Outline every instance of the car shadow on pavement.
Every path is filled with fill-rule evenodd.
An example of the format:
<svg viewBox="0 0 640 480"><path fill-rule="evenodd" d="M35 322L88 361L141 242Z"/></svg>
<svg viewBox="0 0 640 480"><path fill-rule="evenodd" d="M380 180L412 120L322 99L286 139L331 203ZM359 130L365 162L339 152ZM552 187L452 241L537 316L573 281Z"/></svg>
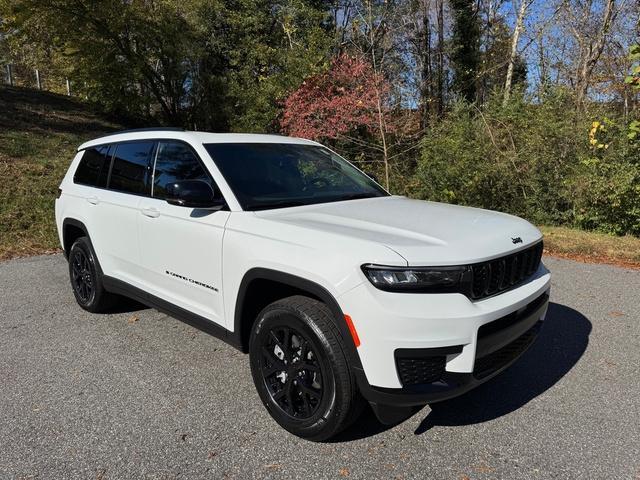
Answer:
<svg viewBox="0 0 640 480"><path fill-rule="evenodd" d="M150 307L141 303L136 300L126 297L120 297L114 306L108 310L105 314L114 314L131 313L139 311L144 310L150 309Z"/></svg>
<svg viewBox="0 0 640 480"><path fill-rule="evenodd" d="M434 426L453 426L475 424L495 419L515 411L553 386L569 372L582 356L587 347L592 326L591 322L579 312L569 307L555 303L550 303L545 323L539 337L532 347L513 365L490 381L460 397L431 405L431 410L415 431L416 435L422 434Z"/></svg>
<svg viewBox="0 0 640 480"><path fill-rule="evenodd" d="M430 405L429 412L414 432L417 436L436 426L456 426L480 423L494 419L510 413L520 408L553 386L572 369L586 350L592 326L590 321L579 312L569 307L555 303L550 303L544 326L537 341L516 363L490 381L459 397ZM346 442L375 435L393 427L382 425L378 421L369 407L361 418L351 427L333 440L339 442ZM420 415L420 410L414 417Z"/></svg>

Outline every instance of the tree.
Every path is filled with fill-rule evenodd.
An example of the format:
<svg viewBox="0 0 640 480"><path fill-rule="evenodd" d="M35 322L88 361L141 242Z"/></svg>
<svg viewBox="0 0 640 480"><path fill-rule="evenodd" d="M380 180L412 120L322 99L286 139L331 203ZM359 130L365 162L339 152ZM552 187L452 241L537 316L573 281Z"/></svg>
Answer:
<svg viewBox="0 0 640 480"><path fill-rule="evenodd" d="M615 0L607 0L604 9L602 20L600 27L592 38L590 36L580 37L581 56L581 60L578 67L577 79L578 79L576 88L578 105L582 105L587 92L593 71L604 49L606 37L610 31L612 25L618 13L615 7Z"/></svg>
<svg viewBox="0 0 640 480"><path fill-rule="evenodd" d="M453 30L451 64L454 76L453 81L453 90L468 102L474 102L476 98L476 82L480 56L479 49L480 32L477 15L476 4L475 0L451 0L450 3L453 14Z"/></svg>
<svg viewBox="0 0 640 480"><path fill-rule="evenodd" d="M284 132L290 135L319 140L328 139L338 139L348 135L360 128L375 129L378 124L378 105L376 89L378 83L381 95L387 94L388 90L377 76L370 63L361 58L352 57L344 54L334 60L328 71L311 77L305 80L300 87L285 99L283 113L280 124Z"/></svg>
<svg viewBox="0 0 640 480"><path fill-rule="evenodd" d="M433 119L441 118L444 111L444 91L445 83L444 60L444 13L443 0L411 0L409 4L409 21L404 23L410 26L409 32L411 48L409 54L415 58L417 86L420 109L420 121L422 129L426 128Z"/></svg>
<svg viewBox="0 0 640 480"><path fill-rule="evenodd" d="M521 32L524 26L524 21L527 8L534 0L520 0L520 6L519 8L512 38L511 49L505 82L504 91L504 104L506 105L509 100L511 89L514 69L516 64L518 44Z"/></svg>
<svg viewBox="0 0 640 480"><path fill-rule="evenodd" d="M437 118L441 118L444 112L445 98L444 87L445 89L444 56L444 5L443 7L444 0L436 0L437 35L436 60L436 82L435 93Z"/></svg>
<svg viewBox="0 0 640 480"><path fill-rule="evenodd" d="M432 54L433 50L432 46L431 7L431 0L419 0L412 3L412 14L417 20L415 30L416 55L420 66L420 90L419 95L420 99L421 117L421 125L424 129L429 122L431 117L434 104L436 88L437 89Z"/></svg>
<svg viewBox="0 0 640 480"><path fill-rule="evenodd" d="M290 92L295 90L306 77L326 70L332 44L332 23L325 5L318 0L292 0L284 1L262 0L237 0L233 2L224 1L223 6L214 10L203 4L200 10L199 28L204 31L203 58L211 58L212 68L202 68L197 79L200 97L208 99L213 90L208 85L215 85L222 98L221 102L214 98L209 101L211 111L225 109L225 130L261 132L278 130L277 122L282 102ZM208 112L198 110L202 118L199 128L211 128L205 123Z"/></svg>
<svg viewBox="0 0 640 480"><path fill-rule="evenodd" d="M327 33L331 28L327 8L320 0L185 0L181 2L170 0L149 1L145 0L0 0L0 12L9 20L3 29L13 32L14 51L24 51L27 46L38 52L54 50L60 58L71 59L69 74L76 83L78 92L112 111L151 117L167 124L217 130L242 130L263 131L272 129L278 113L278 100L297 87L302 78L324 65L332 41Z"/></svg>
<svg viewBox="0 0 640 480"><path fill-rule="evenodd" d="M635 44L630 49L629 59L632 63L630 74L625 77L624 82L627 85L637 92L640 91L640 45ZM640 138L640 120L634 119L629 125L628 139L637 143Z"/></svg>
<svg viewBox="0 0 640 480"><path fill-rule="evenodd" d="M588 91L592 83L593 74L606 45L609 36L616 21L620 9L615 0L605 0L599 1L589 0L583 1L561 0L560 8L563 14L563 21L571 34L569 37L573 43L567 47L568 52L575 53L569 56L573 59L569 66L569 71L565 73L575 90L577 108L583 111Z"/></svg>

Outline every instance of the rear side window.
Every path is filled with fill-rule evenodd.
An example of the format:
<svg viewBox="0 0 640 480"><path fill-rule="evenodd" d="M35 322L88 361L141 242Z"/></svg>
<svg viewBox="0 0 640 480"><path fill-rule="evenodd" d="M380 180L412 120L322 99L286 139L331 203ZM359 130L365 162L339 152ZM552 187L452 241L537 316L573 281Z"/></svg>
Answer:
<svg viewBox="0 0 640 480"><path fill-rule="evenodd" d="M74 176L74 183L98 187L106 188L110 159L111 147L107 146L101 146L87 149L84 152Z"/></svg>
<svg viewBox="0 0 640 480"><path fill-rule="evenodd" d="M114 156L108 185L109 189L127 193L140 194L145 194L149 193L148 171L149 160L154 146L154 142L145 141L143 142L129 142L117 144Z"/></svg>
<svg viewBox="0 0 640 480"><path fill-rule="evenodd" d="M157 155L155 159L153 194L153 198L166 199L166 186L176 181L185 180L203 180L212 185L211 179L195 154L187 145L180 142L161 141L158 146Z"/></svg>

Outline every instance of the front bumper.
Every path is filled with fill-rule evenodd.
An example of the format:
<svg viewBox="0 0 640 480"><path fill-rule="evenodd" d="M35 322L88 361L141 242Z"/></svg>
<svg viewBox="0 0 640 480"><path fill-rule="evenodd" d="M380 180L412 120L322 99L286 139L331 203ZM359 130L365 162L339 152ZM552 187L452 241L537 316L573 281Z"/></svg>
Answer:
<svg viewBox="0 0 640 480"><path fill-rule="evenodd" d="M344 312L351 316L361 341L358 351L361 366L356 366L355 371L360 390L367 400L375 404L407 407L427 404L457 396L488 380L517 360L536 339L545 317L549 299L550 273L543 266L524 284L518 288L478 302L472 302L460 294L423 295L380 292L370 285L364 284L341 297L340 302ZM442 369L434 378L420 383L420 374L428 378L431 370ZM406 365L414 370L404 371Z"/></svg>
<svg viewBox="0 0 640 480"><path fill-rule="evenodd" d="M514 326L518 329L528 327L523 333L500 348L476 359L476 367L472 373L465 373L445 372L437 382L407 386L400 389L393 389L373 387L366 382L364 375L360 375L359 386L363 395L371 402L376 404L403 407L422 405L448 399L462 394L485 382L511 365L533 344L538 335L543 323L539 318L540 310L521 320ZM544 293L544 304L541 308L546 308L548 301L548 296ZM498 345L486 345L492 348Z"/></svg>

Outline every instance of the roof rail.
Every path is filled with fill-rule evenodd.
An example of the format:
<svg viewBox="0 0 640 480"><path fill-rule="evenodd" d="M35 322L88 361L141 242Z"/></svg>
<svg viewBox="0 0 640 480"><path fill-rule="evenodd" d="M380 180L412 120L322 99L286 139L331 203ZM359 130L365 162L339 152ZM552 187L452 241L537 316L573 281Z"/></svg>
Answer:
<svg viewBox="0 0 640 480"><path fill-rule="evenodd" d="M140 128L124 130L105 134L104 136L109 136L127 133L142 132L166 131L186 131L185 129L178 127L151 127L147 128Z"/></svg>

